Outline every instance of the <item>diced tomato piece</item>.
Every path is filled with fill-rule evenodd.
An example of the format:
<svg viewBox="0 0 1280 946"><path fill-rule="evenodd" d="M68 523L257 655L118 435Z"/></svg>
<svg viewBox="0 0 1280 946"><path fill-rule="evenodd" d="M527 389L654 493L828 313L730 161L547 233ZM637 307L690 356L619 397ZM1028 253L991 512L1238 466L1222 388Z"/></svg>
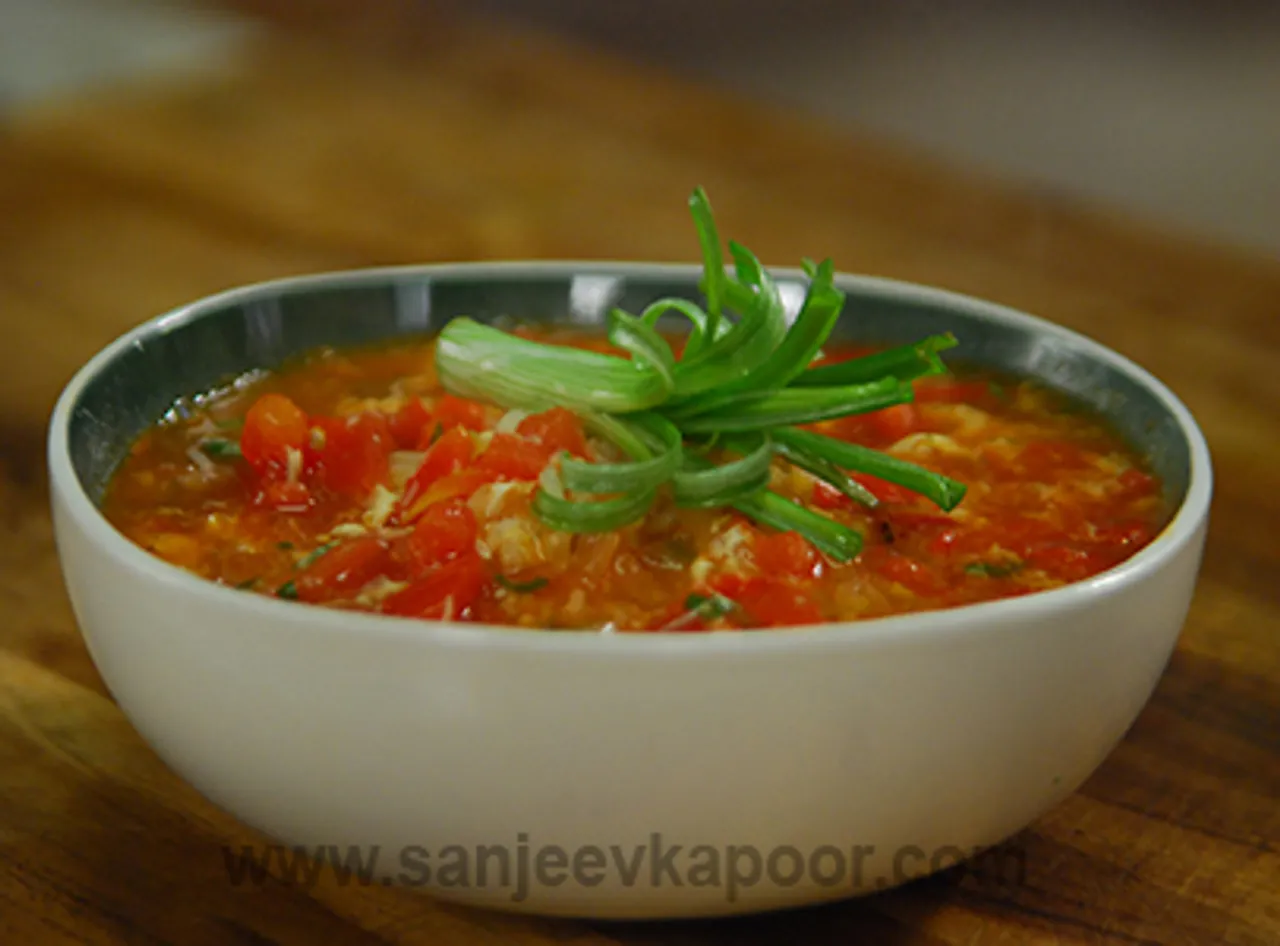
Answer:
<svg viewBox="0 0 1280 946"><path fill-rule="evenodd" d="M465 617L465 612L478 600L490 583L490 576L484 560L474 552L461 555L436 569L407 588L387 598L383 605L383 613L435 620L451 620Z"/></svg>
<svg viewBox="0 0 1280 946"><path fill-rule="evenodd" d="M790 581L776 576L757 576L745 577L731 572L712 577L709 583L711 590L737 603L750 623L767 627L792 626L821 623L824 619L820 610L797 585Z"/></svg>
<svg viewBox="0 0 1280 946"><path fill-rule="evenodd" d="M746 587L735 599L752 622L767 627L787 627L822 623L824 618L818 606L800 589L785 581L765 579Z"/></svg>
<svg viewBox="0 0 1280 946"><path fill-rule="evenodd" d="M880 501L886 503L908 503L913 501L917 495L902 487L871 475L850 472L849 477L864 486Z"/></svg>
<svg viewBox="0 0 1280 946"><path fill-rule="evenodd" d="M876 438L885 443L894 443L919 429L920 422L919 413L913 403L904 403L868 413L863 416L869 430Z"/></svg>
<svg viewBox="0 0 1280 946"><path fill-rule="evenodd" d="M954 378L940 377L931 377L918 380L914 385L915 401L921 403L975 403L991 397L991 387L986 381L962 381Z"/></svg>
<svg viewBox="0 0 1280 946"><path fill-rule="evenodd" d="M307 511L313 504L313 497L307 486L299 482L283 480L267 483L259 495L259 503L284 513L298 513Z"/></svg>
<svg viewBox="0 0 1280 946"><path fill-rule="evenodd" d="M854 505L854 501L823 480L818 480L814 483L811 501L816 508L827 510L849 509Z"/></svg>
<svg viewBox="0 0 1280 946"><path fill-rule="evenodd" d="M1029 476L1049 479L1064 469L1079 469L1087 465L1088 461L1084 448L1077 444L1064 441L1039 441L1028 444L1021 452L1018 460L1026 467Z"/></svg>
<svg viewBox="0 0 1280 946"><path fill-rule="evenodd" d="M765 575L792 577L812 577L819 564L818 556L812 545L796 531L778 533L763 533L757 536L753 550L756 565Z"/></svg>
<svg viewBox="0 0 1280 946"><path fill-rule="evenodd" d="M289 398L281 394L269 393L259 398L248 410L241 435L240 446L243 457L261 475L284 475L287 470L289 450L302 450L307 439L309 426L306 413Z"/></svg>
<svg viewBox="0 0 1280 946"><path fill-rule="evenodd" d="M905 534L911 532L927 532L951 528L956 525L956 521L949 516L916 511L909 509L896 509L886 510L884 516L897 534Z"/></svg>
<svg viewBox="0 0 1280 946"><path fill-rule="evenodd" d="M1013 552L1023 558L1027 558L1032 550L1060 538L1062 531L1051 522L1026 516L1018 516L1003 522L994 524L986 532L987 541L986 548L974 550L983 552L993 543Z"/></svg>
<svg viewBox="0 0 1280 946"><path fill-rule="evenodd" d="M460 426L476 431L487 429L485 406L478 402L463 399L447 394L439 399L433 411L434 419L445 428Z"/></svg>
<svg viewBox="0 0 1280 946"><path fill-rule="evenodd" d="M931 555L946 556L953 553L958 540L961 534L960 530L956 528L947 528L936 535L929 543L927 547Z"/></svg>
<svg viewBox="0 0 1280 946"><path fill-rule="evenodd" d="M1043 570L1052 576L1069 581L1080 580L1100 570L1105 566L1105 562L1098 557L1082 549L1066 545L1057 544L1040 546L1030 551L1026 558L1030 565Z"/></svg>
<svg viewBox="0 0 1280 946"><path fill-rule="evenodd" d="M425 434L429 434L429 429L433 421L431 415L420 398L412 396L403 407L389 418L388 423L391 434L396 444L400 449L409 450L417 449Z"/></svg>
<svg viewBox="0 0 1280 946"><path fill-rule="evenodd" d="M314 476L323 464L327 448L331 441L335 442L343 436L345 427L345 419L336 417L316 416L309 420L308 434L303 447L304 465L304 476L309 478Z"/></svg>
<svg viewBox="0 0 1280 946"><path fill-rule="evenodd" d="M930 551L936 554L948 554L961 533L957 522L949 516L918 511L908 508L885 507L877 517L882 524L882 534L887 532L887 537L895 541L911 536L917 536L925 540Z"/></svg>
<svg viewBox="0 0 1280 946"><path fill-rule="evenodd" d="M476 468L492 472L497 478L515 480L537 480L554 453L542 445L513 434L495 433L488 446L476 461Z"/></svg>
<svg viewBox="0 0 1280 946"><path fill-rule="evenodd" d="M465 501L458 499L433 505L426 510L406 540L412 569L418 577L427 574L431 568L451 560L468 551L474 550L477 536L477 519Z"/></svg>
<svg viewBox="0 0 1280 946"><path fill-rule="evenodd" d="M401 501L401 508L409 508L428 487L440 479L461 469L472 460L474 445L470 434L462 426L454 426L444 432L438 440L427 449L423 462L406 483Z"/></svg>
<svg viewBox="0 0 1280 946"><path fill-rule="evenodd" d="M761 577L740 575L736 573L727 572L713 576L708 583L710 590L725 597L736 601L745 595L757 593L767 588L767 580Z"/></svg>
<svg viewBox="0 0 1280 946"><path fill-rule="evenodd" d="M944 588L938 577L930 573L924 565L897 552L888 549L875 568L882 576L901 585L915 594L928 597L940 594Z"/></svg>
<svg viewBox="0 0 1280 946"><path fill-rule="evenodd" d="M383 541L369 536L346 542L324 553L298 575L295 584L299 600L315 603L349 596L382 573L389 559L389 546Z"/></svg>
<svg viewBox="0 0 1280 946"><path fill-rule="evenodd" d="M1002 544L1000 535L990 526L984 526L963 531L959 531L946 542L947 552L953 555L985 555L995 546L1007 547Z"/></svg>
<svg viewBox="0 0 1280 946"><path fill-rule="evenodd" d="M458 471L436 481L410 504L400 503L395 513L395 521L402 525L407 525L414 522L435 504L455 499L466 499L476 492L480 487L497 479L497 475L492 471L472 468Z"/></svg>
<svg viewBox="0 0 1280 946"><path fill-rule="evenodd" d="M581 458L586 458L586 440L582 423L576 414L564 408L557 407L545 412L531 415L523 419L517 427L517 433L541 445L553 453L564 451Z"/></svg>
<svg viewBox="0 0 1280 946"><path fill-rule="evenodd" d="M872 434L864 413L856 415L847 415L814 425L810 425L805 428L846 441L865 445L878 439Z"/></svg>
<svg viewBox="0 0 1280 946"><path fill-rule="evenodd" d="M387 421L381 415L365 412L335 423L331 420L312 425L324 431L311 442L309 454L314 463L316 477L329 489L341 494L358 497L364 497L379 484L385 484L389 478L389 456L394 443Z"/></svg>

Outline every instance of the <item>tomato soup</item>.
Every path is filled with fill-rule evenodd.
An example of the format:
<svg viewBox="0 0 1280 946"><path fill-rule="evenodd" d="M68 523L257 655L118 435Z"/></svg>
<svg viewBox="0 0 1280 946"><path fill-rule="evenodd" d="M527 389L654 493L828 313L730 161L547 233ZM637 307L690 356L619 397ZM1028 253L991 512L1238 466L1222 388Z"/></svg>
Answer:
<svg viewBox="0 0 1280 946"><path fill-rule="evenodd" d="M612 446L593 437L571 410L509 411L445 393L434 371L433 341L416 340L373 349L316 351L275 371L256 373L179 405L135 442L107 490L103 512L126 537L159 557L206 579L245 591L323 606L437 620L581 631L742 630L847 621L971 604L1056 588L1116 566L1152 540L1168 516L1158 483L1131 448L1099 418L1033 382L979 373L948 374L916 380L914 402L809 425L812 430L901 458L965 484L965 498L948 513L901 486L853 473L875 500L862 504L780 457L774 460L771 490L859 532L862 551L848 562L831 560L797 533L774 531L729 508L682 508L662 493L643 519L612 531L578 534L554 530L533 513L532 499L546 468L564 453L595 461L613 459ZM556 333L552 342L607 349L599 338ZM832 361L855 354L835 346L825 353Z"/></svg>

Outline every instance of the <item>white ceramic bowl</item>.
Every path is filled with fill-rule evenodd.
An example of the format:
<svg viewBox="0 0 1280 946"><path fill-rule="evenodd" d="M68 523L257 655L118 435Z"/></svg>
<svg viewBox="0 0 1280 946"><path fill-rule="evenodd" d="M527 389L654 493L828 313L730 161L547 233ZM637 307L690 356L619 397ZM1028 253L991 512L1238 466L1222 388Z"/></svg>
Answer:
<svg viewBox="0 0 1280 946"><path fill-rule="evenodd" d="M284 281L228 292L146 323L106 348L70 381L52 417L49 452L57 540L70 597L94 660L123 711L165 762L215 803L287 844L377 850L376 882L402 882L444 897L500 909L597 917L666 917L739 913L848 897L894 885L1009 837L1075 790L1105 758L1149 699L1184 622L1198 573L1212 489L1208 449L1189 412L1161 383L1125 359L1076 334L1017 312L953 294L878 279L842 277L851 334L889 342L951 327L962 340L956 355L1033 373L1102 407L1150 453L1178 503L1176 515L1154 543L1103 576L1059 590L953 610L799 630L699 635L598 635L437 624L333 611L238 592L196 579L131 545L98 514L95 498L127 443L178 396L317 342L349 342L437 327L452 314L538 316L593 323L614 300L634 309L658 295L695 292L694 267L564 263L443 266L348 273Z"/></svg>

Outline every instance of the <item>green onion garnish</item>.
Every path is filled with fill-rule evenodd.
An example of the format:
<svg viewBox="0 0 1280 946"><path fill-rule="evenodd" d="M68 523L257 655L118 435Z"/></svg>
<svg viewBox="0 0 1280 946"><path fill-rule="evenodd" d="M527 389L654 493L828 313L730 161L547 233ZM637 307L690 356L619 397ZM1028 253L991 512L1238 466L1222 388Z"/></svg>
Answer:
<svg viewBox="0 0 1280 946"><path fill-rule="evenodd" d="M945 373L946 369L937 353L957 346L957 339L948 333L929 337L919 342L835 364L807 370L795 380L795 385L801 387L860 384L890 376L904 382L927 376Z"/></svg>
<svg viewBox="0 0 1280 946"><path fill-rule="evenodd" d="M832 275L828 266L811 283L800 313L771 358L754 370L682 405L675 410L681 415L690 416L708 413L735 403L741 395L773 390L783 387L805 371L834 327L844 300L844 295L831 284Z"/></svg>
<svg viewBox="0 0 1280 946"><path fill-rule="evenodd" d="M564 489L575 492L603 494L651 490L670 480L680 467L683 452L681 432L670 422L659 416L635 415L625 418L617 418L606 415L596 415L588 419L587 426L619 447L633 458L633 462L611 463L593 463L570 457L563 458L560 463L560 478ZM651 448L646 435L657 443Z"/></svg>
<svg viewBox="0 0 1280 946"><path fill-rule="evenodd" d="M804 389L783 389L764 394L743 394L738 402L726 405L713 412L688 418L676 417L676 422L684 432L694 434L727 433L776 428L784 425L805 424L884 408L911 401L914 397L911 388L890 377L873 383L843 387L831 387Z"/></svg>
<svg viewBox="0 0 1280 946"><path fill-rule="evenodd" d="M648 323L619 309L614 309L608 317L608 339L614 346L631 353L633 360L637 365L644 365L659 375L669 390L674 388L675 358L668 342Z"/></svg>
<svg viewBox="0 0 1280 946"><path fill-rule="evenodd" d="M766 488L769 482L773 452L772 442L766 437L756 437L756 443L746 445L740 458L716 465L700 455L685 454L685 468L675 474L672 481L676 505L693 508L712 508L730 505L737 500L749 497Z"/></svg>
<svg viewBox="0 0 1280 946"><path fill-rule="evenodd" d="M515 581L499 573L495 577L498 584L509 591L522 594L532 593L546 586L550 581L545 577L540 577L525 581Z"/></svg>
<svg viewBox="0 0 1280 946"><path fill-rule="evenodd" d="M613 531L643 518L656 500L656 490L643 490L625 493L617 498L573 500L553 495L540 487L535 494L532 508L536 515L551 528L572 533L589 533Z"/></svg>
<svg viewBox="0 0 1280 946"><path fill-rule="evenodd" d="M822 480L848 498L868 508L873 509L879 506L879 501L873 493L860 483L853 479L843 470L834 463L803 447L780 441L774 441L775 452L795 466L806 471Z"/></svg>
<svg viewBox="0 0 1280 946"><path fill-rule="evenodd" d="M280 586L276 592L277 596L284 599L295 600L299 597L294 580L289 580Z"/></svg>
<svg viewBox="0 0 1280 946"><path fill-rule="evenodd" d="M340 544L340 540L335 540L322 545L313 550L301 559L295 564L295 568L299 570L305 569L335 547Z"/></svg>
<svg viewBox="0 0 1280 946"><path fill-rule="evenodd" d="M991 563L993 562L974 562L965 566L964 570L967 574L992 578L998 578L1007 577L1022 569L1022 562Z"/></svg>
<svg viewBox="0 0 1280 946"><path fill-rule="evenodd" d="M806 450L841 467L868 474L903 487L924 496L946 511L953 509L963 498L967 488L962 484L921 467L869 448L791 427L786 427L773 431L773 436L780 442Z"/></svg>
<svg viewBox="0 0 1280 946"><path fill-rule="evenodd" d="M704 259L704 276L702 288L707 300L707 316L704 332L690 338L685 354L690 357L698 354L704 343L715 340L722 313L725 277L725 270L720 239L707 195L702 187L696 187L689 200L689 208L695 224Z"/></svg>
<svg viewBox="0 0 1280 946"><path fill-rule="evenodd" d="M573 410L594 410L610 413L624 413L654 407L666 400L672 390L670 381L648 365L639 365L620 357L525 339L463 317L453 319L441 332L436 347L437 368L447 388L457 396L490 401L507 409L537 410L560 406Z"/></svg>
<svg viewBox="0 0 1280 946"><path fill-rule="evenodd" d="M722 617L738 609L737 603L726 597L718 594L707 596L692 594L686 598L684 605L686 611L693 612L704 618L711 618Z"/></svg>
<svg viewBox="0 0 1280 946"><path fill-rule="evenodd" d="M820 514L787 500L777 493L767 490L733 504L734 508L758 522L783 532L794 531L799 533L818 549L837 561L848 562L860 553L863 539L857 532Z"/></svg>
<svg viewBox="0 0 1280 946"><path fill-rule="evenodd" d="M211 439L200 443L200 449L211 458L220 459L234 459L243 456L238 442L224 439Z"/></svg>
<svg viewBox="0 0 1280 946"><path fill-rule="evenodd" d="M611 531L643 519L661 491L669 489L677 506L734 508L766 527L799 532L829 557L846 562L860 553L862 536L846 526L768 490L772 464L779 459L810 472L860 504L876 506L876 498L847 471L870 474L919 494L950 511L966 494L962 484L880 452L803 430L800 426L913 401L913 380L946 371L939 354L958 344L950 332L835 365L812 368L842 313L846 295L836 287L834 263L802 261L808 287L798 313L790 321L777 282L751 251L729 240L729 267L706 193L697 187L688 201L702 253L705 307L690 299L672 297L650 302L638 316L616 307L606 317L607 336L620 354L588 351L522 338L465 317L454 318L441 332L436 347L437 370L444 388L458 396L487 401L509 410L539 411L558 406L577 412L589 430L613 444L627 458L619 462L592 462L564 455L552 460L534 496L533 512L551 528L577 533ZM682 355L678 359L657 325L669 316L685 320L690 327Z"/></svg>

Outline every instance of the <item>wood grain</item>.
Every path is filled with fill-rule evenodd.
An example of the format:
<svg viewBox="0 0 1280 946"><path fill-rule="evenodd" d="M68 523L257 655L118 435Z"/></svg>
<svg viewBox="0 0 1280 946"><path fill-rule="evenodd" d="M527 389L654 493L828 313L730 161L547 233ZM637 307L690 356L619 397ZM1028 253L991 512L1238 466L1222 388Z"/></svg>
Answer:
<svg viewBox="0 0 1280 946"><path fill-rule="evenodd" d="M426 16L421 5L387 3L364 8L357 29L345 5L250 4L276 23L261 45L221 74L174 86L114 91L27 116L0 133L0 314L11 359L0 384L0 601L0 942L123 944L621 943L1136 944L1280 944L1280 542L1280 494L1273 488L1280 463L1280 265L1177 239L1056 197L985 180L893 148L497 23ZM262 841L201 799L159 763L115 708L83 648L61 586L44 491L43 430L55 394L83 359L130 325L208 292L263 278L358 265L507 257L696 259L681 201L695 182L708 186L725 229L775 264L831 253L841 268L930 282L1024 308L1090 334L1153 370L1182 396L1203 424L1215 457L1217 485L1205 570L1181 644L1151 704L1094 779L1010 844L1026 874L1013 879L962 869L861 902L774 916L710 923L592 925L515 919L443 906L413 894L325 882L311 891L275 879L259 888L230 885L219 848Z"/></svg>

